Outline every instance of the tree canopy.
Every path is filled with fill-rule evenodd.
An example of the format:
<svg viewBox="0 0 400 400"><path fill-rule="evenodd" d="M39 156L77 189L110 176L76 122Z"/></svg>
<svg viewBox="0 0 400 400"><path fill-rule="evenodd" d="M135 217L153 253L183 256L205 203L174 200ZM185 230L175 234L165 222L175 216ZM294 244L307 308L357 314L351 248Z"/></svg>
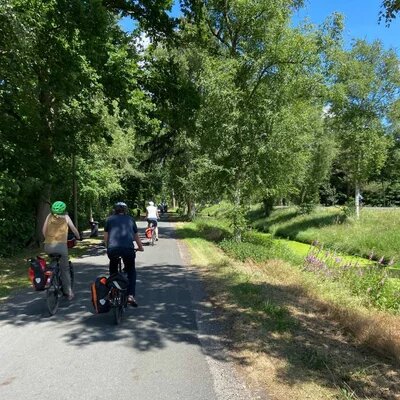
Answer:
<svg viewBox="0 0 400 400"><path fill-rule="evenodd" d="M181 2L183 14L178 18L169 17L173 1L83 0L4 0L0 6L0 217L3 229L0 233L0 254L7 254L30 243L40 243L40 227L52 201L63 198L82 227L93 213L97 219L104 219L114 199L124 199L130 205L143 205L146 200L178 202L189 216L194 216L198 205L227 198L233 203L232 220L238 241L246 225L245 212L251 202L263 202L267 213L273 204L292 202L302 207L324 201L323 190L340 193L337 201L350 200L363 190L370 190L370 198L383 204L400 202L400 174L396 163L399 153L399 59L393 51L384 51L381 43L356 40L349 50L342 44L343 18L335 13L320 26L305 23L293 28L291 20L294 11L304 4L299 0L244 0L216 1L185 0ZM133 17L135 29L132 33L123 32L118 22L121 17ZM387 22L395 17L399 3L383 2ZM378 181L386 188L384 194L373 189ZM150 44L143 45L144 36Z"/></svg>

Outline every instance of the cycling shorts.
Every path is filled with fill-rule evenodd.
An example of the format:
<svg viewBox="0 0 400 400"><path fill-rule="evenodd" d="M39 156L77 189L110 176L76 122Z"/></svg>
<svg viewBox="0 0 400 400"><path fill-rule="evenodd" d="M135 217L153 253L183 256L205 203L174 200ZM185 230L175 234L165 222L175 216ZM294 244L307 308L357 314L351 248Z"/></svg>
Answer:
<svg viewBox="0 0 400 400"><path fill-rule="evenodd" d="M150 218L148 219L147 220L149 226L151 222L153 225L153 227L157 227L157 219Z"/></svg>

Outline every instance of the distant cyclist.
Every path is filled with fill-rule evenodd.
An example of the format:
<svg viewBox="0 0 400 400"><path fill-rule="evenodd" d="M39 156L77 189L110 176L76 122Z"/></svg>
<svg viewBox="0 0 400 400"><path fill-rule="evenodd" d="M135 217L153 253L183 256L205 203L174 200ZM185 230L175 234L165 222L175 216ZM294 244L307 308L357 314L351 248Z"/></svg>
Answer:
<svg viewBox="0 0 400 400"><path fill-rule="evenodd" d="M73 223L71 219L66 212L66 204L61 201L55 201L51 207L51 213L48 215L42 228L42 232L45 239L44 242L44 251L48 254L52 254L57 253L61 255L60 261L61 277L63 287L63 291L70 301L74 296L71 286L71 282L69 265L67 239L68 241L68 227L79 241L80 235Z"/></svg>
<svg viewBox="0 0 400 400"><path fill-rule="evenodd" d="M107 254L109 258L109 271L110 275L118 272L118 268L119 256L123 259L124 266L127 273L129 283L128 288L128 303L135 307L138 305L135 298L136 282L135 253L134 242L136 242L138 251L144 251L140 238L138 234L138 229L136 223L131 216L128 215L128 206L123 202L117 202L113 208L113 215L107 218L104 229L104 241L107 248Z"/></svg>
<svg viewBox="0 0 400 400"><path fill-rule="evenodd" d="M154 202L150 201L149 201L148 205L146 208L146 218L148 223L148 227L149 227L151 223L153 225L155 229L156 239L158 242L158 229L157 222L159 218L159 213L158 209L154 204Z"/></svg>

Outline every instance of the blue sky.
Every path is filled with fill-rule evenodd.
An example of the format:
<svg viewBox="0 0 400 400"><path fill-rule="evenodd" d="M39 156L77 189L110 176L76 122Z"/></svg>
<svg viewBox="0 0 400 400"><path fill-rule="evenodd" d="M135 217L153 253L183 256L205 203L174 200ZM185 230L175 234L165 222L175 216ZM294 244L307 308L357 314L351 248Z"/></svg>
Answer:
<svg viewBox="0 0 400 400"><path fill-rule="evenodd" d="M294 16L294 23L297 23L307 17L312 23L319 24L323 22L328 16L335 12L339 12L344 15L345 23L344 39L347 45L351 44L352 39L359 38L371 42L377 39L381 40L386 49L394 48L400 56L400 17L394 20L389 27L386 27L384 22L378 23L378 17L382 0L306 0L305 7ZM124 18L121 22L122 27L127 30L131 30L133 25L132 20ZM180 12L179 2L176 2L170 14L174 16L178 16Z"/></svg>
<svg viewBox="0 0 400 400"><path fill-rule="evenodd" d="M339 12L344 15L345 28L344 37L347 44L351 43L351 40L355 38L364 39L371 42L377 39L381 40L386 49L393 48L400 54L400 19L395 19L388 28L384 22L378 23L378 17L382 0L306 0L306 6L296 14L294 18L294 22L298 21L307 17L312 22L319 25L328 16L335 12Z"/></svg>

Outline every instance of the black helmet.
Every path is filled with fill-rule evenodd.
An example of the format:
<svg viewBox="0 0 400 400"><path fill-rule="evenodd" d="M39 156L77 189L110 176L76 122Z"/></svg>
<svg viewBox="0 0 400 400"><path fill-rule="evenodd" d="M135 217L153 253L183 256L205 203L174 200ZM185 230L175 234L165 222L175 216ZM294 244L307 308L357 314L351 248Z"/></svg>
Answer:
<svg viewBox="0 0 400 400"><path fill-rule="evenodd" d="M115 213L118 214L122 213L126 214L128 210L127 204L123 202L118 202L114 204L113 208Z"/></svg>

